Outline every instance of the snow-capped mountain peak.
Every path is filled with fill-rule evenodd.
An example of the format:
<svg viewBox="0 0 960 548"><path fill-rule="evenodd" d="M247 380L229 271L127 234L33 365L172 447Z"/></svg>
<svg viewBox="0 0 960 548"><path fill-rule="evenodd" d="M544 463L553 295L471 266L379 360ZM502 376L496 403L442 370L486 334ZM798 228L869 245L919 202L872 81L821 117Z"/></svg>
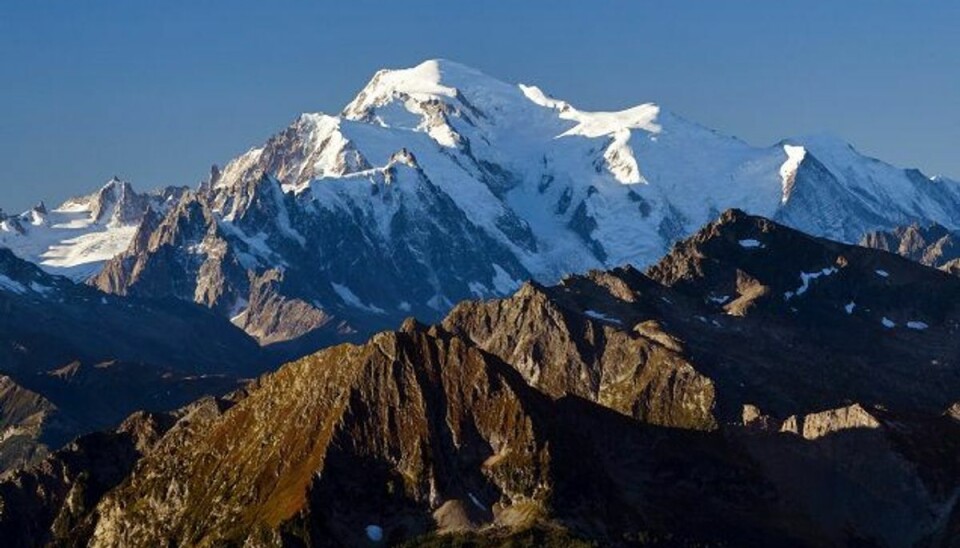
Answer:
<svg viewBox="0 0 960 548"><path fill-rule="evenodd" d="M353 120L369 120L373 111L399 100L402 105L410 101L423 103L443 98L455 100L467 98L478 101L477 108L489 107L514 101L517 91L514 87L489 76L476 69L449 60L436 59L426 61L412 68L378 71L352 102L345 107L343 114L345 118Z"/></svg>
<svg viewBox="0 0 960 548"><path fill-rule="evenodd" d="M165 212L185 191L181 188L169 188L146 194L137 194L129 183L114 176L93 194L69 199L51 211L42 203L18 215L0 217L0 246L7 247L22 258L32 261L52 273L68 276L76 280L84 280L99 271L103 263L124 251L128 246L147 209L151 208L160 213Z"/></svg>
<svg viewBox="0 0 960 548"><path fill-rule="evenodd" d="M95 283L110 291L174 296L195 300L239 319L247 330L268 341L338 324L338 331L369 328L370 309L384 328L401 314L433 318L461 298L500 295L526 278L550 283L569 273L630 263L641 267L658 259L676 242L731 207L768 217L814 234L855 243L866 232L916 221L960 229L960 184L933 179L862 156L848 144L824 138L793 139L761 148L704 127L649 102L619 111L588 112L535 86L506 83L473 68L445 60L430 60L411 68L379 71L340 114L305 113L264 143L230 161L162 221L139 229L143 236L122 260L113 260ZM127 203L129 190L115 181L99 203ZM100 226L106 218L84 205L86 224ZM112 230L133 226L123 214Z"/></svg>

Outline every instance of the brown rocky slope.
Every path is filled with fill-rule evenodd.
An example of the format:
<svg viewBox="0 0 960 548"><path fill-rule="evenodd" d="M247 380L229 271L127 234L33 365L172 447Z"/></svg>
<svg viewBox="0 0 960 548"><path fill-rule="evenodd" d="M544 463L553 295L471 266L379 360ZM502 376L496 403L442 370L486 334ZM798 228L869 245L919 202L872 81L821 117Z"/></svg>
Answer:
<svg viewBox="0 0 960 548"><path fill-rule="evenodd" d="M492 542L531 527L605 545L658 545L939 546L957 542L960 486L960 413L947 411L960 397L956 336L960 280L887 253L815 239L763 219L731 211L676 248L646 274L627 268L569 278L554 288L528 284L508 299L460 304L441 325L429 327L408 320L399 331L379 334L364 345L341 345L302 359L260 379L243 395L196 420L157 434L125 463L133 471L108 477L82 505L63 495L37 505L43 513L0 511L0 528L21 544L327 546L456 541L458 532L471 531ZM24 479L33 470L0 484L5 509L35 493ZM49 473L47 492L66 492L78 475Z"/></svg>

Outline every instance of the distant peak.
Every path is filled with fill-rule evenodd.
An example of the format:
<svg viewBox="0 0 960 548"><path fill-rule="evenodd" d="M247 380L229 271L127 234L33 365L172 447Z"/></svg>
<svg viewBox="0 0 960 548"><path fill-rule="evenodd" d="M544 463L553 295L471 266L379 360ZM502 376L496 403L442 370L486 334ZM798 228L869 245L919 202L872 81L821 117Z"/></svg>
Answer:
<svg viewBox="0 0 960 548"><path fill-rule="evenodd" d="M485 93L493 92L519 95L516 87L490 76L475 68L456 62L444 59L430 59L412 67L407 68L379 70L351 103L344 108L343 115L349 119L361 119L372 109L381 106L398 97L407 97L426 99L439 97L454 98L460 97L471 90L483 89Z"/></svg>
<svg viewBox="0 0 960 548"><path fill-rule="evenodd" d="M108 191L112 191L118 189L123 192L133 189L130 183L126 181L115 175L114 175L100 188L101 192Z"/></svg>
<svg viewBox="0 0 960 548"><path fill-rule="evenodd" d="M396 152L390 157L389 164L393 165L399 163L411 167L418 167L416 157L407 148L403 148Z"/></svg>
<svg viewBox="0 0 960 548"><path fill-rule="evenodd" d="M720 216L718 220L719 224L736 224L746 222L750 222L759 218L757 218L750 215L738 208L732 208L724 211Z"/></svg>
<svg viewBox="0 0 960 548"><path fill-rule="evenodd" d="M782 141L783 145L788 145L799 146L807 149L816 151L825 149L840 150L846 149L855 150L849 142L838 135L829 132L813 133Z"/></svg>
<svg viewBox="0 0 960 548"><path fill-rule="evenodd" d="M388 69L379 72L385 74L403 74L406 76L413 76L436 83L451 79L455 80L461 77L473 77L492 78L476 68L457 62L441 58L429 59L413 67L402 69Z"/></svg>

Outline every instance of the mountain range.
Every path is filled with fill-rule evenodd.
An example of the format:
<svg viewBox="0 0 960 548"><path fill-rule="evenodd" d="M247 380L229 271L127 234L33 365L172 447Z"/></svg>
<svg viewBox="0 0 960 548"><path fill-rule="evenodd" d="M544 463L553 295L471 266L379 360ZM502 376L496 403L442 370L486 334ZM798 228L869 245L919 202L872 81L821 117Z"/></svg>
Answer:
<svg viewBox="0 0 960 548"><path fill-rule="evenodd" d="M0 457L0 472L35 462L80 434L114 426L138 409L171 410L209 393L221 394L241 386L240 382L261 373L278 361L241 330L197 304L174 300L154 300L117 297L48 273L0 248Z"/></svg>
<svg viewBox="0 0 960 548"><path fill-rule="evenodd" d="M290 363L225 399L205 399L174 413L133 415L115 432L82 437L35 468L15 473L0 484L0 531L15 545L43 542L100 546L157 545L360 546L409 542L413 545L498 545L511 540L554 545L611 545L946 546L960 535L960 424L958 350L960 279L892 254L811 237L765 219L729 210L643 273L631 267L568 277L553 287L528 282L506 299L462 302L437 326L407 320L398 331L379 333L363 345L343 344Z"/></svg>
<svg viewBox="0 0 960 548"><path fill-rule="evenodd" d="M659 259L674 243L733 206L815 235L855 244L871 232L891 230L914 223L960 229L960 184L865 157L841 140L822 136L786 140L771 147L755 147L701 126L652 103L616 112L586 112L531 86L507 84L471 68L445 60L431 60L409 69L379 71L339 115L304 114L272 138L219 168L195 191L172 188L141 196L116 180L88 198L72 200L48 214L43 207L3 221L0 242L54 273L70 274L112 294L175 298L198 303L231 320L265 345L299 340L299 350L311 350L341 340L355 340L396 325L408 315L436 322L461 299L506 296L526 278L553 284L566 274L630 264L643 268Z"/></svg>
<svg viewBox="0 0 960 548"><path fill-rule="evenodd" d="M836 137L804 137L760 148L698 125L651 103L616 112L585 112L532 86L508 84L452 61L432 60L412 68L380 71L338 115L303 114L265 143L217 167L196 187L171 187L141 193L116 176L92 194L0 218L0 542L12 546L343 546L412 545L955 546L960 535L960 251L960 183L869 159Z"/></svg>

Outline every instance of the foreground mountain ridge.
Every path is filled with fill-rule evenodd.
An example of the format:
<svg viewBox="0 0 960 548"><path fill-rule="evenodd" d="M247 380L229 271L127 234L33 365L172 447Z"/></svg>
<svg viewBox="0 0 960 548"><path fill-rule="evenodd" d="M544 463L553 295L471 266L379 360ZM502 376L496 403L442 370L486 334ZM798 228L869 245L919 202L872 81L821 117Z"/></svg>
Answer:
<svg viewBox="0 0 960 548"><path fill-rule="evenodd" d="M553 284L565 274L629 264L643 268L660 258L674 243L731 206L762 215L815 235L853 243L872 230L887 230L914 222L960 229L960 184L897 168L861 155L844 142L826 137L789 140L771 147L755 147L697 125L652 103L616 112L585 112L532 86L508 84L453 61L431 60L409 69L379 71L339 115L305 114L266 142L211 172L208 181L173 204L143 217L124 251L109 261L91 282L106 291L119 294L173 297L209 306L267 345L307 337L303 348L311 349L342 340L359 339L411 315L435 322L459 300L507 295L527 278Z"/></svg>
<svg viewBox="0 0 960 548"><path fill-rule="evenodd" d="M551 287L529 282L508 298L461 303L435 327L408 320L398 331L380 333L364 344L337 346L289 364L226 400L207 399L171 416L136 416L100 443L82 439L34 470L22 472L0 484L0 528L14 540L26 530L55 542L111 546L147 544L350 545L434 541L433 535L473 534L492 545L529 528L608 545L650 544L943 546L960 536L960 462L959 363L960 279L885 252L815 238L758 217L731 210L682 243L645 274L630 267L570 277ZM100 462L115 452L114 466L85 469L83 462Z"/></svg>
<svg viewBox="0 0 960 548"><path fill-rule="evenodd" d="M220 394L235 389L240 381L262 372L271 360L255 341L229 322L192 303L174 300L160 301L118 297L49 273L0 247L0 472L36 462L78 435L113 426L137 409L171 410L206 394Z"/></svg>

